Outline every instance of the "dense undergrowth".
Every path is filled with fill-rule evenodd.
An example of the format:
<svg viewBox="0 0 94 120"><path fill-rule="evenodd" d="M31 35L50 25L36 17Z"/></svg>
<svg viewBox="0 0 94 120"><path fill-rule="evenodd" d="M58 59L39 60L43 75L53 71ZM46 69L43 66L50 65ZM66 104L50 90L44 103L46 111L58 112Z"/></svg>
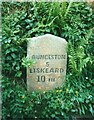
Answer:
<svg viewBox="0 0 94 120"><path fill-rule="evenodd" d="M32 3L28 2L22 3L16 2L12 3L6 2L2 2L2 73L3 77L1 83L2 81L2 119L5 120L10 118L14 120L21 119L23 120L29 118L41 119L42 118L54 118L58 120L66 119L74 114L81 115L85 115L89 114L94 115L94 87L94 35L92 31L94 23L93 21L94 17L94 13L90 7L87 3L81 3L71 2L69 3L65 2L61 3L55 2L48 2ZM42 35L48 33L65 38L68 43L68 56L67 71L66 82L65 87L54 90L46 92L45 91L41 94L34 92L28 93L26 87L26 69L22 64L24 56L26 58L27 44L27 40L26 38L38 36Z"/></svg>

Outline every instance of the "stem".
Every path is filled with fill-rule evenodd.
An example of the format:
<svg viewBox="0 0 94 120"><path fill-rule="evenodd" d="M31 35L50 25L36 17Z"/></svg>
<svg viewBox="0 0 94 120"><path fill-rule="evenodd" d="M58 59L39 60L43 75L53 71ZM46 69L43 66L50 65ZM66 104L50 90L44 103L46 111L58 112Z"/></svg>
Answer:
<svg viewBox="0 0 94 120"><path fill-rule="evenodd" d="M65 14L64 17L66 17L72 4L73 3L72 0L71 0L69 4Z"/></svg>

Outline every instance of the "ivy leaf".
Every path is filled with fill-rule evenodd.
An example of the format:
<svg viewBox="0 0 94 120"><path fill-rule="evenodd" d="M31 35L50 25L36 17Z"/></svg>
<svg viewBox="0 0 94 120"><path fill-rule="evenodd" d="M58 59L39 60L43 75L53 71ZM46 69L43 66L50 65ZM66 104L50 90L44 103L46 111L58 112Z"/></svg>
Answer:
<svg viewBox="0 0 94 120"><path fill-rule="evenodd" d="M16 56L13 52L11 55L15 60Z"/></svg>

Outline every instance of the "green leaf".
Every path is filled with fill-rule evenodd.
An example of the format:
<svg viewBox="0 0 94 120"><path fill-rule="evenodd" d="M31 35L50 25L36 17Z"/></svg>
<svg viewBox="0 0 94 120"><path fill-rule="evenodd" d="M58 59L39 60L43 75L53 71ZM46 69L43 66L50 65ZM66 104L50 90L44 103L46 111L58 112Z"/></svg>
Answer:
<svg viewBox="0 0 94 120"><path fill-rule="evenodd" d="M55 118L55 114L52 114L51 117L54 118Z"/></svg>
<svg viewBox="0 0 94 120"><path fill-rule="evenodd" d="M30 19L26 19L25 22L29 24L31 23L31 20Z"/></svg>
<svg viewBox="0 0 94 120"><path fill-rule="evenodd" d="M85 110L83 105L82 108L82 113L85 114Z"/></svg>
<svg viewBox="0 0 94 120"><path fill-rule="evenodd" d="M20 77L22 75L22 71L20 71L15 74L16 77Z"/></svg>
<svg viewBox="0 0 94 120"><path fill-rule="evenodd" d="M15 60L16 56L13 52L11 55Z"/></svg>
<svg viewBox="0 0 94 120"><path fill-rule="evenodd" d="M92 115L94 115L94 111L92 105L90 103L89 106L90 108L89 109Z"/></svg>
<svg viewBox="0 0 94 120"><path fill-rule="evenodd" d="M10 51L8 48L5 53L7 54L11 52Z"/></svg>

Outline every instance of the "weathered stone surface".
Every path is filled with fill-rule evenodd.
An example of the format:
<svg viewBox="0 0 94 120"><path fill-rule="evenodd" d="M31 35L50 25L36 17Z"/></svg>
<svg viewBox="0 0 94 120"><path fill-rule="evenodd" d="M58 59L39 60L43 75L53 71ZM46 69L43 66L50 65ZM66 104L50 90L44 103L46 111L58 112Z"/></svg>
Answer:
<svg viewBox="0 0 94 120"><path fill-rule="evenodd" d="M27 57L34 61L35 63L27 69L27 86L29 90L30 91L34 90L35 91L43 91L55 89L55 88L60 87L64 84L66 73L67 55L67 43L65 39L49 34L48 34L41 36L32 38L28 38L27 53Z"/></svg>

